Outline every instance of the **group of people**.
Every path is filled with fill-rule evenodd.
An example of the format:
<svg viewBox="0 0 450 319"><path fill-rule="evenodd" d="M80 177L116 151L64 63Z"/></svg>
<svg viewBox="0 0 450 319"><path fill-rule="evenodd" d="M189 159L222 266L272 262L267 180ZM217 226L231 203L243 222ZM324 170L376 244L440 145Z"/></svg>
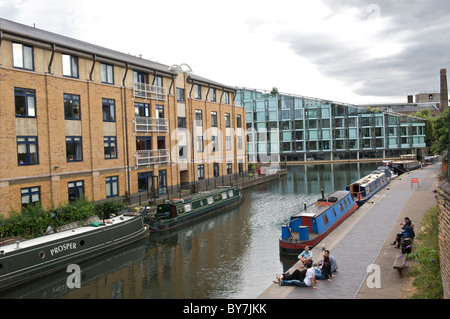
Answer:
<svg viewBox="0 0 450 319"><path fill-rule="evenodd" d="M314 290L319 288L316 286L317 280L323 280L332 281L333 273L337 271L338 267L336 259L332 256L328 250L324 251L323 259L317 263L318 268L313 268L313 256L311 251L307 245L302 252L298 256L299 260L303 263L302 269L296 269L292 274L286 273L279 275L277 273L275 282L282 286L296 285L302 287L313 287Z"/></svg>
<svg viewBox="0 0 450 319"><path fill-rule="evenodd" d="M396 248L399 248L401 244L402 239L405 238L413 239L415 235L414 229L414 225L409 217L405 217L404 219L404 223L399 224L403 226L401 232L397 234L395 239L393 243L391 243L391 245L395 245Z"/></svg>

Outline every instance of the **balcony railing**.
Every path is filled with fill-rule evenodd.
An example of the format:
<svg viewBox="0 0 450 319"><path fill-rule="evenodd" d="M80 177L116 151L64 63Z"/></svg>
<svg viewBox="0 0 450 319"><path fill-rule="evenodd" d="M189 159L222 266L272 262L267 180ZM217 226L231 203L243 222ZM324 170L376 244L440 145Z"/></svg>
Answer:
<svg viewBox="0 0 450 319"><path fill-rule="evenodd" d="M168 149L158 149L156 150L138 150L136 155L137 159L137 166L142 166L158 164L169 163L170 161L170 153Z"/></svg>
<svg viewBox="0 0 450 319"><path fill-rule="evenodd" d="M144 83L135 82L133 87L134 97L138 97L146 99L153 99L157 100L166 101L167 99L167 92L166 88L158 86L151 85Z"/></svg>
<svg viewBox="0 0 450 319"><path fill-rule="evenodd" d="M156 118L144 117L136 116L135 119L135 132L163 132L167 133L169 130L168 123L168 119L162 118Z"/></svg>

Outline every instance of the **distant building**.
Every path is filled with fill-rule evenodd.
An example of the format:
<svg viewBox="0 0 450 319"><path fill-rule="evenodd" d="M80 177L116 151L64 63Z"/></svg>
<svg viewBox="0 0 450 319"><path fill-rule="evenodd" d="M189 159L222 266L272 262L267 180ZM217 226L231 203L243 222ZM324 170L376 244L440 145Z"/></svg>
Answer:
<svg viewBox="0 0 450 319"><path fill-rule="evenodd" d="M236 103L240 103L246 109L248 154L250 163L257 161L264 162L332 160L397 157L402 154L417 153L418 149L425 148L425 120L402 114L383 111L373 107L364 107L289 94L271 94L267 92L252 89L240 88L236 94Z"/></svg>

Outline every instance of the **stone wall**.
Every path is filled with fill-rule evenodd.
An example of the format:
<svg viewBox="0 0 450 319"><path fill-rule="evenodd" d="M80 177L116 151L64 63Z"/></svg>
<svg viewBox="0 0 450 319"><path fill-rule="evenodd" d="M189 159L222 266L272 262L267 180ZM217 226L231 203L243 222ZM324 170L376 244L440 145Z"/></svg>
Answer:
<svg viewBox="0 0 450 319"><path fill-rule="evenodd" d="M440 256L441 272L444 290L444 299L450 299L450 181L446 180L439 185L436 196L439 213L438 212L439 224L439 242Z"/></svg>

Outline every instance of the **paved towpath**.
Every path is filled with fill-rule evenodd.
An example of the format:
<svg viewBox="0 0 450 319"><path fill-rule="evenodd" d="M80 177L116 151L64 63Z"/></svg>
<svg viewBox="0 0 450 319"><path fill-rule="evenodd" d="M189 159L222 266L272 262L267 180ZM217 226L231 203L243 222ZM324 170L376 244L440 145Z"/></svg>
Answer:
<svg viewBox="0 0 450 319"><path fill-rule="evenodd" d="M328 249L337 260L339 269L332 282L320 281L317 285L318 289L306 288L291 286L280 286L272 284L257 298L272 299L352 299L373 298L396 299L406 297L405 290L409 285L409 279L407 273L401 278L393 267L393 262L399 250L390 245L396 234L401 228L400 223L406 215L414 222L416 234L420 229L420 222L426 210L435 205L435 197L433 191L437 185L436 173L440 168L440 163L406 173L394 179L384 189L379 192L367 203L362 206L351 216L312 250L315 262L322 258L322 247ZM368 284L376 282L369 276L368 267L373 264L379 267L380 278L380 287L369 288ZM418 178L420 184L411 184L411 178ZM291 268L290 273L298 267L298 263Z"/></svg>

